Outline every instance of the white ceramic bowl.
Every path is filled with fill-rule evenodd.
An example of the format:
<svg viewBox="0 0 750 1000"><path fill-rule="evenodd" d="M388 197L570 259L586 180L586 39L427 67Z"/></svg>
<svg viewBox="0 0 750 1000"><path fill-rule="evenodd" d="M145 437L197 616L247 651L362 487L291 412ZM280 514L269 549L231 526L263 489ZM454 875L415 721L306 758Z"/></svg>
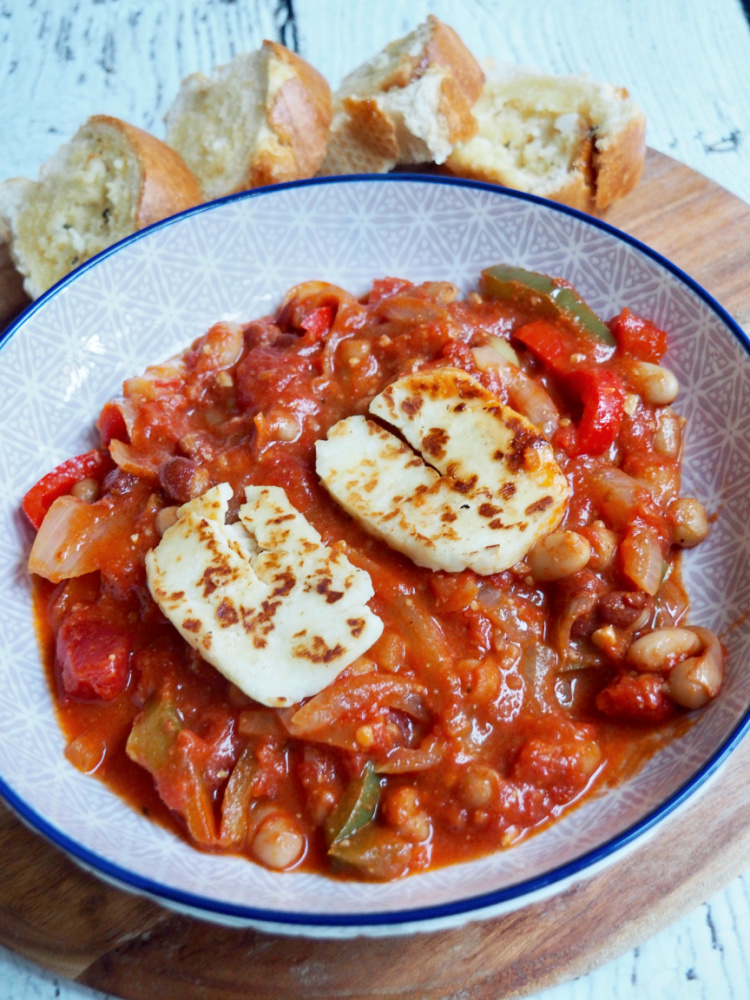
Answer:
<svg viewBox="0 0 750 1000"><path fill-rule="evenodd" d="M644 836L692 795L721 764L748 726L750 620L742 617L750 604L750 438L743 431L750 406L749 342L718 304L669 262L610 227L570 210L485 185L435 178L384 176L307 182L267 189L201 207L136 235L87 264L29 308L3 338L0 354L0 551L0 791L20 816L83 865L107 879L208 919L283 932L328 936L384 934L449 926L515 908L587 876ZM61 460L92 447L97 412L125 378L187 346L220 317L248 321L273 310L288 287L305 279L326 279L361 294L375 276L452 280L468 292L484 266L505 261L570 279L595 309L608 318L627 305L672 333L668 362L683 386L678 407L690 422L682 492L700 497L720 517L706 542L685 557L686 579L692 602L692 621L720 632L730 650L726 688L684 738L657 754L629 784L577 808L546 832L490 857L382 885L334 881L306 874L277 874L238 858L202 855L126 806L103 785L69 766L38 655L25 564L32 537L18 508L25 490Z"/></svg>

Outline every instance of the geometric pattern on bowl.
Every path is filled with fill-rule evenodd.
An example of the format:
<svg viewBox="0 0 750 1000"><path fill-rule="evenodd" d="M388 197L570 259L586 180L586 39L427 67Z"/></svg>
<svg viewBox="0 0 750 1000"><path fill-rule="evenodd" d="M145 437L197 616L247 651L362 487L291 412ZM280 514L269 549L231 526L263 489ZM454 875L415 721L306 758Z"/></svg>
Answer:
<svg viewBox="0 0 750 1000"><path fill-rule="evenodd" d="M33 305L6 334L0 346L0 693L0 790L19 815L86 867L115 882L206 918L292 933L342 936L434 929L518 907L582 878L627 849L698 791L729 753L748 725L750 610L750 436L744 432L750 405L750 363L747 338L705 291L663 258L599 221L532 197L465 181L397 175L312 181L256 191L204 206L137 234L88 263ZM474 287L481 268L501 261L565 277L605 319L628 306L670 331L668 363L682 385L676 408L689 419L682 493L699 497L719 518L704 544L684 556L684 574L692 604L691 621L719 632L730 651L725 688L686 735L657 754L630 783L583 804L549 829L513 848L485 858L386 884L348 883L300 873L281 875L240 859L201 854L133 811L101 784L68 764L38 655L25 565L32 537L18 506L29 485L68 456L85 451L96 441L93 424L104 401L119 393L122 380L181 350L218 319L248 321L273 310L288 287L311 278L330 281L360 295L377 276L454 281L464 293Z"/></svg>

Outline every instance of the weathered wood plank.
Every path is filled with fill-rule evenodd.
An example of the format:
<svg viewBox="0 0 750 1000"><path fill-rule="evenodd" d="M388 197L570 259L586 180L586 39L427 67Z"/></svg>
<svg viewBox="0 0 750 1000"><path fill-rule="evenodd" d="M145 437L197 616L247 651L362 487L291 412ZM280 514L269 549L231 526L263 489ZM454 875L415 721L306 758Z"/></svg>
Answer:
<svg viewBox="0 0 750 1000"><path fill-rule="evenodd" d="M344 74L432 12L454 25L477 57L534 66L557 73L581 72L628 87L649 116L648 144L688 164L750 201L750 106L744 97L750 90L750 31L739 0L723 0L719 7L696 0L607 4L606 13L599 0L525 0L521 16L515 0L462 0L413 0L408 4L383 2L374 14L371 0L195 0L191 3L169 3L164 0L80 0L75 4L43 0L30 4L0 0L0 178L18 174L34 177L39 166L91 114L105 111L163 135L162 117L184 76L196 70L207 72L239 51L256 47L264 37L274 37L296 47L336 86Z"/></svg>

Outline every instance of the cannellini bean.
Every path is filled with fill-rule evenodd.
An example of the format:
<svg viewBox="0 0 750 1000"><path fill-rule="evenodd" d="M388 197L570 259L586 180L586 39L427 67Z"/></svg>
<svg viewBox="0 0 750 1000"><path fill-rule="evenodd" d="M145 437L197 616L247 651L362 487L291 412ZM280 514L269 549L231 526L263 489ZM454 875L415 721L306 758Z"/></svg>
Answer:
<svg viewBox="0 0 750 1000"><path fill-rule="evenodd" d="M369 340L353 338L341 342L339 346L338 350L343 362L348 365L352 366L361 362L368 358L371 353L371 345Z"/></svg>
<svg viewBox="0 0 750 1000"><path fill-rule="evenodd" d="M684 657L695 653L701 648L701 640L693 629L673 627L657 629L640 637L632 643L627 652L627 660L638 670L644 672L658 672L671 669L674 664Z"/></svg>
<svg viewBox="0 0 750 1000"><path fill-rule="evenodd" d="M664 405L672 403L678 395L679 389L679 384L675 375L663 366L642 361L633 363L629 370L630 381L639 393L646 403Z"/></svg>
<svg viewBox="0 0 750 1000"><path fill-rule="evenodd" d="M432 829L429 816L419 804L417 793L414 789L408 786L399 786L388 793L383 804L383 813L390 826L407 839L418 842L423 842L429 839Z"/></svg>
<svg viewBox="0 0 750 1000"><path fill-rule="evenodd" d="M612 563L617 549L618 541L618 535L607 527L602 520L597 520L585 528L583 532L591 544L591 555L589 561L590 567L595 570L607 569Z"/></svg>
<svg viewBox="0 0 750 1000"><path fill-rule="evenodd" d="M656 413L656 429L653 440L655 450L667 457L673 458L677 457L681 449L682 429L684 421L669 407L662 409Z"/></svg>
<svg viewBox="0 0 750 1000"><path fill-rule="evenodd" d="M267 415L267 424L269 432L269 437L282 441L295 441L299 438L301 431L300 423L295 413L283 407L279 406L271 409Z"/></svg>
<svg viewBox="0 0 750 1000"><path fill-rule="evenodd" d="M306 848L305 838L293 816L281 808L274 808L261 820L255 831L252 841L251 849L256 858L268 867L275 870L286 870L300 860Z"/></svg>
<svg viewBox="0 0 750 1000"><path fill-rule="evenodd" d="M470 808L487 808L499 795L501 781L500 776L496 770L488 765L476 764L469 766L460 781L459 790L462 799Z"/></svg>
<svg viewBox="0 0 750 1000"><path fill-rule="evenodd" d="M689 709L703 708L719 692L724 676L724 660L722 648L716 635L707 629L697 627L693 630L703 648L699 656L692 656L677 663L669 674L668 685L670 695L677 704Z"/></svg>
<svg viewBox="0 0 750 1000"><path fill-rule="evenodd" d="M674 543L684 548L691 548L703 541L708 536L709 526L706 511L702 503L693 497L676 498L669 506L668 515L672 539Z"/></svg>
<svg viewBox="0 0 750 1000"><path fill-rule="evenodd" d="M87 503L91 503L99 499L101 493L98 481L95 479L87 477L74 484L70 491L71 495Z"/></svg>
<svg viewBox="0 0 750 1000"><path fill-rule="evenodd" d="M161 508L156 515L156 528L160 535L163 535L165 531L177 521L178 505Z"/></svg>
<svg viewBox="0 0 750 1000"><path fill-rule="evenodd" d="M539 540L526 557L535 581L546 582L562 579L572 575L585 567L591 557L591 546L587 538L574 531L555 531Z"/></svg>

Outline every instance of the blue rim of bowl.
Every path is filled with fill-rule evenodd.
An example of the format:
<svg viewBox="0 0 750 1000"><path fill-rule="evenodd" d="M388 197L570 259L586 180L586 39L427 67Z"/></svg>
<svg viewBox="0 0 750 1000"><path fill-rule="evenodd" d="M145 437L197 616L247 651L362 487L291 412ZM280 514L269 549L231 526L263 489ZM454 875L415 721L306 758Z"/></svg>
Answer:
<svg viewBox="0 0 750 1000"><path fill-rule="evenodd" d="M729 735L697 772L650 813L610 840L539 876L519 881L505 888L429 906L387 910L365 915L345 912L301 914L263 909L210 899L172 888L138 875L107 860L67 836L24 802L0 775L0 794L20 819L81 864L126 889L150 896L165 904L246 923L280 928L320 930L397 927L436 924L464 915L467 919L516 900L519 908L542 893L564 885L624 851L688 801L724 763L750 728L750 705ZM722 320L750 357L750 339L728 313L698 282L656 251L630 235L593 216L537 196L478 181L416 173L398 173L315 178L274 185L232 195L187 210L137 232L108 247L54 285L28 307L0 335L0 350L37 310L81 274L114 253L149 234L227 203L263 197L279 191L312 186L365 182L445 185L471 188L507 198L533 203L593 226L643 253L690 288Z"/></svg>

